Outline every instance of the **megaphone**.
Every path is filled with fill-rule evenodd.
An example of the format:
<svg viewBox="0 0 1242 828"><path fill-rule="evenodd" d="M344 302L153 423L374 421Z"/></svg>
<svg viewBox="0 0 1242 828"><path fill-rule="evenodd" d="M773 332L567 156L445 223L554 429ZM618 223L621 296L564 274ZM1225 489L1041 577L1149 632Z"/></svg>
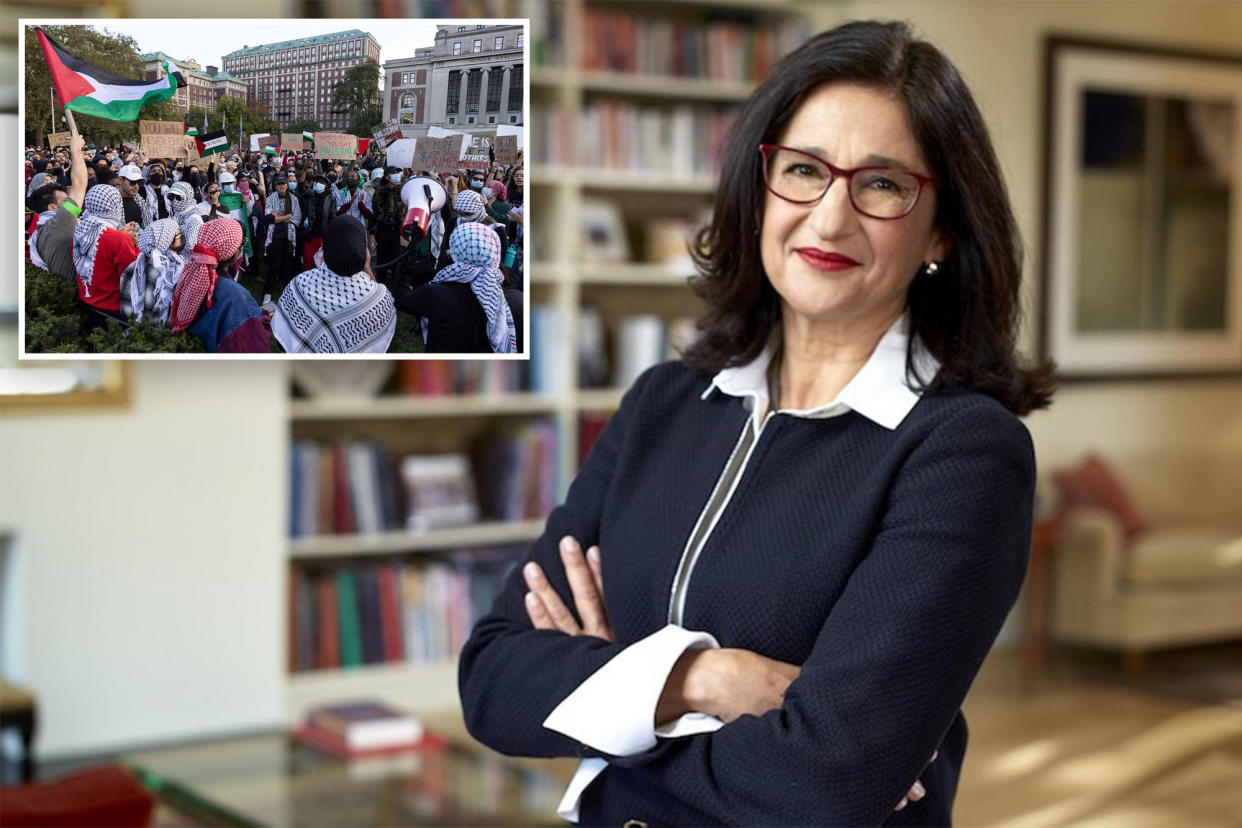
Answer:
<svg viewBox="0 0 1242 828"><path fill-rule="evenodd" d="M425 236L431 213L443 208L447 200L446 189L436 180L429 177L417 177L409 180L401 188L401 199L407 210L401 229L402 236L412 244L420 242Z"/></svg>

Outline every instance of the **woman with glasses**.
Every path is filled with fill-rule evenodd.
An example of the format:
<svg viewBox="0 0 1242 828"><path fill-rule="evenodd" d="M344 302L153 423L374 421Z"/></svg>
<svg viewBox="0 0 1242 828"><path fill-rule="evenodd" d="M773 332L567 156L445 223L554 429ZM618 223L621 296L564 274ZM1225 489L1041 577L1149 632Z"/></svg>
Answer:
<svg viewBox="0 0 1242 828"><path fill-rule="evenodd" d="M560 812L586 824L949 824L968 732L959 707L1019 591L1029 548L1035 467L1031 439L1019 417L1051 403L1051 366L1024 367L1015 354L1022 263L1015 224L987 128L960 74L942 53L900 23L856 22L823 33L782 59L743 107L729 137L713 218L694 243L698 292L708 305L700 337L679 361L651 368L632 386L525 562L510 578L490 614L479 621L461 657L460 684L466 721L474 736L506 754L583 757Z"/></svg>

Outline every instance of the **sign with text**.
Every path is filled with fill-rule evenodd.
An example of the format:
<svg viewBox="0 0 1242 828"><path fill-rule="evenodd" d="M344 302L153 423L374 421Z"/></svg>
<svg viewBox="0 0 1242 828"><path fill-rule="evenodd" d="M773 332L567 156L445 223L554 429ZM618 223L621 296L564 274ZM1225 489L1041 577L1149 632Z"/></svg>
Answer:
<svg viewBox="0 0 1242 828"><path fill-rule="evenodd" d="M143 151L151 158L187 158L189 154L188 146L194 146L193 139L185 137L185 125L179 121L163 121L139 120L139 129Z"/></svg>
<svg viewBox="0 0 1242 828"><path fill-rule="evenodd" d="M59 132L57 133L48 133L47 138L49 147L54 149L58 147L68 147L71 134L71 132Z"/></svg>
<svg viewBox="0 0 1242 828"><path fill-rule="evenodd" d="M356 136L350 134L317 132L315 138L317 158L324 159L354 160L357 156L358 142Z"/></svg>
<svg viewBox="0 0 1242 828"><path fill-rule="evenodd" d="M261 152L267 142L264 140L270 137L269 132L250 135L250 150L256 152Z"/></svg>
<svg viewBox="0 0 1242 828"><path fill-rule="evenodd" d="M304 137L300 134L282 133L280 148L282 152L302 152L304 149Z"/></svg>
<svg viewBox="0 0 1242 828"><path fill-rule="evenodd" d="M517 136L513 135L504 136L499 134L494 140L495 154L495 158L496 162L502 165L513 165L518 163L518 153Z"/></svg>
<svg viewBox="0 0 1242 828"><path fill-rule="evenodd" d="M432 173L455 174L460 166L460 158L461 138L456 136L439 138L425 137L415 139L403 139L393 144L416 143L410 164L403 165L416 170L426 170ZM389 163L392 164L392 146L389 150Z"/></svg>
<svg viewBox="0 0 1242 828"><path fill-rule="evenodd" d="M396 139L401 137L401 132L400 127L396 119L389 119L373 129L372 136L379 142L380 146L386 146Z"/></svg>

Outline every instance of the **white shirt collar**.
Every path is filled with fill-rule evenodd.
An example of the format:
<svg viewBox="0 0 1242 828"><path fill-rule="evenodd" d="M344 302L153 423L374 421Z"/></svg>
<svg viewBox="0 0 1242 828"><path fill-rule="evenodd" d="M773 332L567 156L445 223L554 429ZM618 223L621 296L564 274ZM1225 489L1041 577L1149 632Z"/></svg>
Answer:
<svg viewBox="0 0 1242 828"><path fill-rule="evenodd" d="M821 418L837 416L851 409L890 430L896 429L920 399L920 392L911 387L906 375L906 353L909 336L907 315L903 313L885 333L862 368L839 393L835 399L814 408L797 410L779 409L782 413L805 418ZM761 353L748 364L720 370L701 396L705 400L714 388L725 394L746 399L756 429L763 422L769 410L768 368L774 355L773 344L770 340ZM913 361L920 379L928 383L939 370L940 364L916 338L913 351Z"/></svg>

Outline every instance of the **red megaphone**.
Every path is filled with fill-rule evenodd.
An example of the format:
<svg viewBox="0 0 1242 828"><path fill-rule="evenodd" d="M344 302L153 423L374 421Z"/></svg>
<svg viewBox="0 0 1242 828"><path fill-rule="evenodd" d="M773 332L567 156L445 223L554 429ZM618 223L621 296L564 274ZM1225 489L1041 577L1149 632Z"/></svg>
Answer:
<svg viewBox="0 0 1242 828"><path fill-rule="evenodd" d="M414 244L422 241L426 233L431 214L443 208L447 200L446 189L436 180L429 177L416 177L408 181L402 186L401 199L407 209L401 230L402 237Z"/></svg>

